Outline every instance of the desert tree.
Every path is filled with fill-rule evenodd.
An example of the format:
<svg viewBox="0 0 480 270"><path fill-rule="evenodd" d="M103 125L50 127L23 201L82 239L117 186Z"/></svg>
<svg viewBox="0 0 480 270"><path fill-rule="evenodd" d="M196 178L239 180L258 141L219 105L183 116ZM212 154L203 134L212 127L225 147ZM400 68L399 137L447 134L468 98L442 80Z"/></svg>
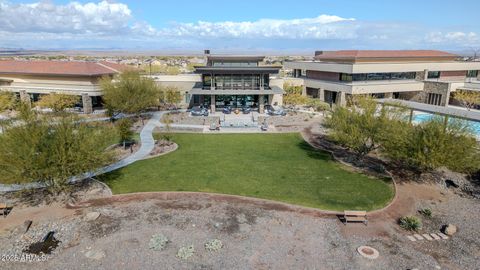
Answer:
<svg viewBox="0 0 480 270"><path fill-rule="evenodd" d="M456 90L453 96L453 97L461 103L467 110L471 110L473 108L477 105L480 105L480 92L474 91L460 90Z"/></svg>
<svg viewBox="0 0 480 270"><path fill-rule="evenodd" d="M126 71L116 76L113 80L109 77L102 78L100 83L104 96L103 96L105 104L108 110L114 114L116 113L137 114L137 115L151 107L157 105L156 98L158 94L158 87L156 83L153 79L142 76L137 71Z"/></svg>
<svg viewBox="0 0 480 270"><path fill-rule="evenodd" d="M63 94L56 93L52 93L50 94L44 95L40 97L40 99L35 105L41 108L49 108L53 110L53 112L64 112L67 108L71 108L75 106L80 100L79 96Z"/></svg>
<svg viewBox="0 0 480 270"><path fill-rule="evenodd" d="M74 116L65 114L60 117L46 116L39 117L36 113L25 106L22 111L20 120L22 124L8 126L0 136L0 183L19 183L42 182L46 184L49 190L57 193L68 188L69 180L84 173L96 170L112 161L112 152L105 150L114 135L106 129L90 128L87 123L82 123Z"/></svg>

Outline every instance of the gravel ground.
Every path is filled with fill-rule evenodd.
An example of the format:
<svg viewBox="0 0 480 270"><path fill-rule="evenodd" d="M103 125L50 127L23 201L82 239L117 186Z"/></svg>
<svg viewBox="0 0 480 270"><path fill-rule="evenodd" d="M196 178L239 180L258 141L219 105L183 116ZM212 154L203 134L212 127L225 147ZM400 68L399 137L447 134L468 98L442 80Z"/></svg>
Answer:
<svg viewBox="0 0 480 270"><path fill-rule="evenodd" d="M266 117L268 125L272 125L275 126L275 130L279 132L295 132L302 131L305 127L309 126L313 123L321 121L324 118L320 115L315 115L306 113L298 112L290 112L285 116L269 116L265 117L261 116L258 118L259 123L264 123L263 122Z"/></svg>
<svg viewBox="0 0 480 270"><path fill-rule="evenodd" d="M32 240L41 238L43 234L52 229L57 231L57 238L63 242L46 262L30 263L12 263L0 262L0 269L241 269L447 269L479 269L480 241L478 226L480 219L479 201L448 193L439 199L418 201L414 207L419 208L429 206L433 211L433 218L424 220L424 231L435 232L441 224L452 223L459 226L459 231L451 240L411 242L406 238L407 233L395 225L394 218L372 217L368 226L360 224L343 225L336 217L320 217L259 207L251 204L207 199L162 199L137 195L133 201L116 197L107 200L93 201L87 208L71 209L73 215L41 223L34 223L30 232L23 236L19 225L0 235L0 254L18 252ZM151 236L159 233L164 235L170 240L164 250L158 251L148 249ZM375 260L364 259L356 253L356 248L362 245L372 246L380 252L380 257ZM203 244L212 239L220 239L225 246L217 252L206 251ZM176 257L179 248L194 245L194 255L185 261ZM101 217L92 221L85 220L86 213L99 212Z"/></svg>
<svg viewBox="0 0 480 270"><path fill-rule="evenodd" d="M169 113L168 115L168 119L173 123L177 124L196 125L208 125L213 122L218 122L220 117L216 116L206 116L208 117L200 116L190 116L190 113L186 112L176 112L174 113ZM160 120L164 123L165 123L165 116Z"/></svg>

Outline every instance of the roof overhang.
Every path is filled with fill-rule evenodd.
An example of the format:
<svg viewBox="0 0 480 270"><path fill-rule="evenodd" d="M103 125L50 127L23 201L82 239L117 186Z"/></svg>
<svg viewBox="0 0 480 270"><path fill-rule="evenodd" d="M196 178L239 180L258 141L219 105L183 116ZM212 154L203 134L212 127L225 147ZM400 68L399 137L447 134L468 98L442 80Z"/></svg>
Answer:
<svg viewBox="0 0 480 270"><path fill-rule="evenodd" d="M258 67L210 67L204 66L202 67L196 67L195 72L195 73L200 74L206 74L210 73L221 74L246 74L244 73L253 74L277 74L281 68L281 67L266 66Z"/></svg>
<svg viewBox="0 0 480 270"><path fill-rule="evenodd" d="M229 90L207 90L200 88L194 88L188 92L190 93L188 94L201 95L258 95L283 94L284 92L281 88L276 86L272 86L271 89L257 90L237 90L233 89Z"/></svg>

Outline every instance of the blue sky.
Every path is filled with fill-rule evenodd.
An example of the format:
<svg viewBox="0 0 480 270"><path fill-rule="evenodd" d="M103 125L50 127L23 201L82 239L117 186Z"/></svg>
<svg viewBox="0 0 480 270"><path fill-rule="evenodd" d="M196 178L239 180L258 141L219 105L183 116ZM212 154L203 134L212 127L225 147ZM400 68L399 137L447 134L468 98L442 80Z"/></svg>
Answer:
<svg viewBox="0 0 480 270"><path fill-rule="evenodd" d="M286 1L258 0L228 1L213 0L135 1L131 0L105 1L32 1L0 0L0 47L19 47L31 49L80 49L103 48L153 50L200 50L204 48L223 50L297 50L305 51L319 49L430 49L467 50L480 47L480 1L468 0L446 1L406 0L401 1L355 0L336 1L332 0L290 0Z"/></svg>

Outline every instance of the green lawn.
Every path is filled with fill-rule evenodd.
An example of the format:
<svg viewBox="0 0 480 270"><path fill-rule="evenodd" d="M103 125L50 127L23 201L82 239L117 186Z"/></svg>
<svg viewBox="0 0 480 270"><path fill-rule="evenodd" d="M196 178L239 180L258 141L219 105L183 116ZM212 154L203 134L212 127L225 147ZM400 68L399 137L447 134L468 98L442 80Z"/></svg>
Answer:
<svg viewBox="0 0 480 270"><path fill-rule="evenodd" d="M124 193L154 191L198 191L241 195L269 199L329 210L360 209L370 210L380 208L386 205L393 198L393 189L390 180L373 178L365 175L348 171L340 164L332 160L328 154L311 148L296 132L288 134L243 134L221 135L186 134L173 134L173 140L180 145L177 151L164 156L137 162L127 167L104 176L103 180L111 187L114 193Z"/></svg>

